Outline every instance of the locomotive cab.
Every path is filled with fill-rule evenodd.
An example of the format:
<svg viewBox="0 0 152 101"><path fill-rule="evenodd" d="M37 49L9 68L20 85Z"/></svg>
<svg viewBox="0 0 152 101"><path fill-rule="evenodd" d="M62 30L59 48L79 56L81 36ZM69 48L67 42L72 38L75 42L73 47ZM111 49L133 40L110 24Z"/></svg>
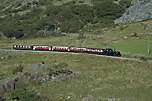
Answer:
<svg viewBox="0 0 152 101"><path fill-rule="evenodd" d="M114 53L113 49L109 48L106 48L105 50L105 54L109 56L113 56L114 54Z"/></svg>
<svg viewBox="0 0 152 101"><path fill-rule="evenodd" d="M120 57L121 55L120 51L113 50L112 48L108 48L104 49L104 55L111 56L116 56Z"/></svg>

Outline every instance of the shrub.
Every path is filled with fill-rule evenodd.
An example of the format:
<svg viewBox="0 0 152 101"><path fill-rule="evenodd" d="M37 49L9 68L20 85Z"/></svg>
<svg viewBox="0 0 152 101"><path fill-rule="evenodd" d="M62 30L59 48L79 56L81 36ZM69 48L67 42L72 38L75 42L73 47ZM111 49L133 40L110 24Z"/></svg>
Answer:
<svg viewBox="0 0 152 101"><path fill-rule="evenodd" d="M33 89L27 88L19 88L21 89L16 89L16 90L10 93L6 96L6 100L9 101L48 101L48 99L40 96L41 95L37 95L39 94Z"/></svg>
<svg viewBox="0 0 152 101"><path fill-rule="evenodd" d="M20 31L13 31L15 32L11 31L7 31L9 32L5 32L4 34L7 38L11 38L15 37L17 39L22 38L24 35L24 33Z"/></svg>
<svg viewBox="0 0 152 101"><path fill-rule="evenodd" d="M93 7L91 7L85 4L81 5L79 5L72 7L72 9L75 15L76 14L78 17L79 15L80 20L84 22L82 23L88 23L93 21L93 16L94 18L93 13Z"/></svg>
<svg viewBox="0 0 152 101"><path fill-rule="evenodd" d="M23 72L24 67L22 67L24 66L20 64L13 70L13 74L15 74L19 72Z"/></svg>
<svg viewBox="0 0 152 101"><path fill-rule="evenodd" d="M118 5L113 3L113 2L109 0L107 1L98 2L98 4L95 3L94 10L95 17L96 16L99 18L104 18L102 17L106 18L107 16L107 19L114 19L120 16L121 16L122 12L120 6L118 6Z"/></svg>
<svg viewBox="0 0 152 101"><path fill-rule="evenodd" d="M82 28L84 24L81 22L76 18L73 18L65 21L60 25L62 33L63 32L77 32Z"/></svg>

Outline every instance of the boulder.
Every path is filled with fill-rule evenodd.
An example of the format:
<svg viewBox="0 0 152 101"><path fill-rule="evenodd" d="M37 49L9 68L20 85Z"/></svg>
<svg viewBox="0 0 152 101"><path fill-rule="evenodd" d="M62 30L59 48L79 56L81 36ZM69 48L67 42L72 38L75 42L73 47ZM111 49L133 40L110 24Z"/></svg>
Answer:
<svg viewBox="0 0 152 101"><path fill-rule="evenodd" d="M135 32L133 33L132 34L131 32L130 37L137 37L139 35Z"/></svg>
<svg viewBox="0 0 152 101"><path fill-rule="evenodd" d="M15 90L16 88L16 84L17 80L15 79L11 79L9 80L8 80L4 82L1 84L0 85L0 96L3 96L6 92Z"/></svg>
<svg viewBox="0 0 152 101"><path fill-rule="evenodd" d="M128 39L128 37L126 36L122 37L125 39Z"/></svg>

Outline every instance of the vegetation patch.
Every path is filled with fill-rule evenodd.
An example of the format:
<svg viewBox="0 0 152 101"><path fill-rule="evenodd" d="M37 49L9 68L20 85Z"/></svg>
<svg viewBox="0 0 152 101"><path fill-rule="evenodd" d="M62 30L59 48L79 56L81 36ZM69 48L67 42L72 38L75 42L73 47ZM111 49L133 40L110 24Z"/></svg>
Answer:
<svg viewBox="0 0 152 101"><path fill-rule="evenodd" d="M33 36L37 35L38 32L43 30L46 35L47 31L45 28L46 25L55 25L58 30L53 30L49 31L49 33L63 32L78 32L86 25L90 23L91 24L101 23L103 27L112 26L114 20L122 15L125 10L130 4L130 0L124 0L126 1L121 0L118 4L114 2L116 0L103 0L101 1L97 0L93 0L93 2L92 2L84 3L80 1L75 1L71 0L64 3L62 3L64 1L60 1L52 0L54 1L46 0L44 1L40 0L38 1L34 0L31 2L27 2L23 4L16 0L9 3L7 4L8 8L4 7L2 6L4 5L0 5L0 9L2 12L0 15L5 17L0 17L0 23L1 21L0 27L0 31L4 33L7 37L14 37L19 38L24 35L25 36ZM53 1L54 2L60 2L61 4L62 5L54 5ZM14 4L18 3L18 7L9 6L13 4ZM5 5L7 3L5 2L1 2ZM21 32L19 34L19 31L23 31ZM16 37L16 33L18 33L17 35Z"/></svg>
<svg viewBox="0 0 152 101"><path fill-rule="evenodd" d="M46 97L44 97L40 95L39 94L35 89L26 87L24 87L22 88L16 89L16 90L6 95L6 96L3 101L15 101L13 100L20 101L48 101L50 100Z"/></svg>
<svg viewBox="0 0 152 101"><path fill-rule="evenodd" d="M23 73L24 71L24 76L18 76L22 78L18 82L16 88L31 87L35 90L41 95L39 96L44 96L50 100L56 101L57 100L65 100L69 99L73 101L77 100L88 99L98 100L101 99L110 99L133 100L142 99L147 100L151 99L151 84L151 64L147 62L142 62L126 60L118 60L107 58L97 57L90 55L81 54L81 55L46 53L48 55L39 55L44 53L21 53L24 55L18 54L16 57L16 61L13 59L2 61L0 63L6 65L1 65L1 71L0 72L4 71L8 74L13 75L17 75L12 73L12 68L16 68L16 63L17 65L20 60L24 66ZM46 76L44 75L49 75L56 79L51 79L44 81L43 80ZM27 78L31 78L28 82Z"/></svg>

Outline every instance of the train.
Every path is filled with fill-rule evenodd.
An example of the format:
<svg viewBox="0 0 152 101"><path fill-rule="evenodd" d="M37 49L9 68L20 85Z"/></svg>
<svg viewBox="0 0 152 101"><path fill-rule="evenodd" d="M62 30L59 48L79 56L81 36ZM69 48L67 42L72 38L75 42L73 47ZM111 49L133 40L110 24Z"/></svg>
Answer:
<svg viewBox="0 0 152 101"><path fill-rule="evenodd" d="M111 48L105 48L101 49L99 48L95 48L79 47L73 47L57 46L49 46L33 45L13 45L13 49L18 50L25 50L40 51L49 51L64 52L79 53L84 53L93 54L100 55L113 56L120 57L122 56L120 51L117 51Z"/></svg>

